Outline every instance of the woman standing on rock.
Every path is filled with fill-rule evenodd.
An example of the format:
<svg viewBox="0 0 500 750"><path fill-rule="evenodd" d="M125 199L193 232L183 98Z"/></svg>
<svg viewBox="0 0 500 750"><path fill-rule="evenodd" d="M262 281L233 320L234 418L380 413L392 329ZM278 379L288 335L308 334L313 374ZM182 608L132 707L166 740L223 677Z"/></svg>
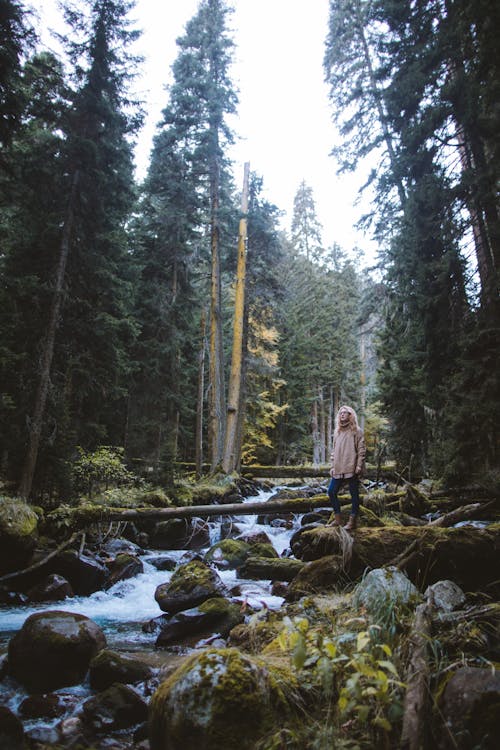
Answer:
<svg viewBox="0 0 500 750"><path fill-rule="evenodd" d="M363 431L359 428L356 413L351 407L341 406L338 412L334 434L330 474L332 478L328 490L328 494L333 507L335 517L332 525L341 526L340 504L338 498L338 492L344 481L348 481L351 498L351 514L345 527L348 531L355 529L359 510L359 477L363 474L366 451Z"/></svg>

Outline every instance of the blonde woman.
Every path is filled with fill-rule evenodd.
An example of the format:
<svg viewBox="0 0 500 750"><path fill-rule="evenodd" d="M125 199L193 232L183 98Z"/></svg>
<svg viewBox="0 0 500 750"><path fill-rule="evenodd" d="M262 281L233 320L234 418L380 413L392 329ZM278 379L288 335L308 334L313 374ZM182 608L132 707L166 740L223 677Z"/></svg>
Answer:
<svg viewBox="0 0 500 750"><path fill-rule="evenodd" d="M363 474L366 451L363 432L359 427L355 411L350 406L341 406L338 412L334 434L330 474L332 478L328 489L328 493L334 512L333 526L341 526L340 504L338 498L338 493L344 482L348 482L351 499L351 511L349 520L345 527L348 531L356 528L357 518L359 511L359 477Z"/></svg>

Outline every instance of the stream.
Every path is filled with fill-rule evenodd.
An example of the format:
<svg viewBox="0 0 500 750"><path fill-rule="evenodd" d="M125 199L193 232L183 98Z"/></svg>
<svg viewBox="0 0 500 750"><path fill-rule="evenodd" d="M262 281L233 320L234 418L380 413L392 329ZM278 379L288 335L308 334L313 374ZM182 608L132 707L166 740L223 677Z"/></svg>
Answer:
<svg viewBox="0 0 500 750"><path fill-rule="evenodd" d="M105 633L109 649L143 657L147 656L157 665L168 661L170 652L179 654L179 647L157 650L157 659L153 658L156 635L142 631L143 624L163 614L154 598L156 587L169 581L174 572L158 570L149 560L165 557L178 562L192 558L193 552L185 550L169 550L149 549L140 556L145 571L134 577L118 583L106 591L98 591L89 596L67 598L59 602L5 606L0 606L0 655L6 653L9 640L21 628L28 615L47 610L61 610L85 615L97 623ZM271 585L269 581L239 579L235 570L217 570L218 574L229 589L238 586L240 593L233 599L247 602L255 611L264 608L277 609L283 604L283 598L271 594ZM257 524L258 515L231 516L241 534L265 532L280 556L287 552L291 536L300 525L301 514L294 517L292 527L279 519L268 524ZM0 703L17 712L20 704L27 694L19 685L7 677L0 684ZM59 718L51 720L24 721L25 730L34 738L46 741ZM72 704L86 699L91 693L90 687L85 684L54 691ZM284 486L261 491L257 494L246 498L243 502L264 502ZM220 540L222 523L218 520L210 520L210 546ZM210 547L196 551L202 556Z"/></svg>

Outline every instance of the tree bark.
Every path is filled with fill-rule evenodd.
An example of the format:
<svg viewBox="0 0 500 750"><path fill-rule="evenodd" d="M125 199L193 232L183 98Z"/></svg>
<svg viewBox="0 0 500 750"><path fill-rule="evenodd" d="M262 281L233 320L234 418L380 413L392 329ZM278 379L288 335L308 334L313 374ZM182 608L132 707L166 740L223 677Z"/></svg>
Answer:
<svg viewBox="0 0 500 750"><path fill-rule="evenodd" d="M211 247L211 293L210 316L210 350L209 373L209 443L211 467L213 471L221 463L224 441L224 380L222 330L220 250L219 243L219 208L220 172L218 152L218 137L214 135L214 156L210 171L210 225Z"/></svg>
<svg viewBox="0 0 500 750"><path fill-rule="evenodd" d="M249 163L247 162L244 167L244 176L241 203L241 215L239 226L237 271L234 310L233 339L231 365L229 385L224 450L222 465L225 472L230 473L235 469L237 461L237 440L242 380L243 337L245 302L246 256L248 197Z"/></svg>
<svg viewBox="0 0 500 750"><path fill-rule="evenodd" d="M64 280L67 261L69 255L71 235L74 222L75 204L79 179L79 171L74 172L65 221L63 226L58 263L55 279L54 291L51 304L47 329L44 345L41 357L41 369L36 393L35 402L28 440L28 447L18 492L21 497L27 499L31 493L40 444L43 423L49 388L51 369L55 346L55 341L64 292Z"/></svg>
<svg viewBox="0 0 500 750"><path fill-rule="evenodd" d="M402 750L425 750L427 745L426 736L426 724L428 717L429 667L427 659L427 645L430 639L430 620L429 615L430 603L426 603L418 605L409 639L410 649L410 656L406 676L406 683L407 687L404 704L403 722L400 746Z"/></svg>
<svg viewBox="0 0 500 750"><path fill-rule="evenodd" d="M203 415L204 393L205 354L206 350L206 313L203 309L200 320L200 347L198 357L198 382L197 397L196 420L195 451L196 476L200 478L203 472Z"/></svg>

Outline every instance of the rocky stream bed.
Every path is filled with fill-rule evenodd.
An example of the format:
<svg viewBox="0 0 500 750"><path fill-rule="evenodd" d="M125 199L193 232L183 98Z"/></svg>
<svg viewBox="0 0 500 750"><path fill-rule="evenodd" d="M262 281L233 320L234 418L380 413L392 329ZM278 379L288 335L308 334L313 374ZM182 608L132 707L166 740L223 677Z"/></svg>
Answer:
<svg viewBox="0 0 500 750"><path fill-rule="evenodd" d="M500 535L498 499L434 493L429 487L371 488L365 493L359 529L352 533L328 525L330 514L323 482L297 487L254 487L252 495L239 498L242 503L266 503L275 498L314 498L315 509L307 513L279 512L228 516L220 504L220 516L155 521L94 523L51 545L42 542L34 510L3 499L0 525L1 603L0 608L0 749L13 750L92 750L271 750L312 748L455 748L487 750L496 746L500 723Z"/></svg>

